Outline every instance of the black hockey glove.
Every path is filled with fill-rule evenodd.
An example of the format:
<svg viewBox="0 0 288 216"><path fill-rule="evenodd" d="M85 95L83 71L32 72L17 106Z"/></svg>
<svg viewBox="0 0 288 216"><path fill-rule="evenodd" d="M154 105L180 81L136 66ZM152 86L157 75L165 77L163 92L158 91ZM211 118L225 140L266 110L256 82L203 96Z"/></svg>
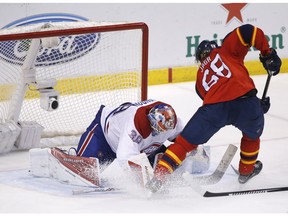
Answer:
<svg viewBox="0 0 288 216"><path fill-rule="evenodd" d="M270 97L266 97L266 98L260 100L261 104L264 114L268 112L270 108L270 104L271 106L270 101Z"/></svg>
<svg viewBox="0 0 288 216"><path fill-rule="evenodd" d="M271 48L271 51L269 55L263 56L260 54L259 58L262 63L264 67L267 71L269 74L274 76L278 74L279 73L282 62L277 53L275 49Z"/></svg>

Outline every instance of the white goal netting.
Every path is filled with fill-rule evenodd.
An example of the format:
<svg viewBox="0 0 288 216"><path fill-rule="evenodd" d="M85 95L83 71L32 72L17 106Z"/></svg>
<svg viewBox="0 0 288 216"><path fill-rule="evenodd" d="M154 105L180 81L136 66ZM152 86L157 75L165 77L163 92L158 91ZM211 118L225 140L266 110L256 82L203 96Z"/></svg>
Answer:
<svg viewBox="0 0 288 216"><path fill-rule="evenodd" d="M146 98L147 92L147 57L142 56L148 53L144 42L143 30L138 23L135 28L132 24L84 22L62 22L45 24L41 23L35 25L16 27L9 29L0 30L0 122L4 123L9 120L20 121L34 121L43 126L42 138L48 137L78 135L82 134L93 119L100 105L115 106L127 101L135 102ZM53 107L56 102L57 108Z"/></svg>

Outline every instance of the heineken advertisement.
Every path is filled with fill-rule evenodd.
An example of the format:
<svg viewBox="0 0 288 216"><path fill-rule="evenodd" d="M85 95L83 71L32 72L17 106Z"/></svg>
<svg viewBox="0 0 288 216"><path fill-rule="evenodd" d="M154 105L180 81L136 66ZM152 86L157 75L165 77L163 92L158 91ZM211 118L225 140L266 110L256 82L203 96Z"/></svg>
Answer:
<svg viewBox="0 0 288 216"><path fill-rule="evenodd" d="M49 21L59 21L59 19L55 20L53 15L58 14L62 14L65 19L70 17L74 20L109 21L122 22L145 22L149 28L149 73L154 75L149 77L149 84L167 83L167 73L171 82L178 81L194 80L193 73L197 65L195 61L195 49L202 40L215 40L220 46L225 35L242 24L251 24L263 30L269 42L269 45L275 49L283 61L281 72L288 72L287 60L288 58L288 40L287 36L288 18L288 3L178 3L98 3L64 3L1 3L1 13L0 28L12 27L16 25L20 25L28 19L37 18L31 22L35 22L44 17L49 17ZM252 73L265 73L259 62L259 51L251 48L245 59L248 67L251 65L253 69ZM48 10L50 14L46 14Z"/></svg>
<svg viewBox="0 0 288 216"><path fill-rule="evenodd" d="M194 54L195 56L196 49L199 44L203 39L202 40L201 35L197 35L193 36L188 36L186 37L187 41L187 50L186 57L193 57ZM265 35L269 42L270 47L271 47L279 51L280 50L284 49L283 33L279 33L279 34ZM210 40L208 37L208 40L215 41L219 46L222 44L223 38L219 39L217 36L217 33L214 33L212 38L211 36ZM257 49L253 47L251 47L249 51L257 51Z"/></svg>

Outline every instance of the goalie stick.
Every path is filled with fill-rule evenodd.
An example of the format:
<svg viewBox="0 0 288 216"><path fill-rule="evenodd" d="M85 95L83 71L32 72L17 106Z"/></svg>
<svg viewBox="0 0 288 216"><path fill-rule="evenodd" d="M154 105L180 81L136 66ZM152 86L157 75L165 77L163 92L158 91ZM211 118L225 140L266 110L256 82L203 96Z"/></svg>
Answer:
<svg viewBox="0 0 288 216"><path fill-rule="evenodd" d="M201 185L205 185L214 184L218 183L222 178L230 164L238 148L234 145L230 144L227 149L222 158L216 169L212 174L208 175L201 176L197 177L194 177L189 174L185 173L184 172L183 177L187 182L191 183L192 182L196 182Z"/></svg>
<svg viewBox="0 0 288 216"><path fill-rule="evenodd" d="M94 188L84 189L72 190L72 194L75 195L87 194L89 193L106 192L117 191L118 189L110 187L98 187Z"/></svg>
<svg viewBox="0 0 288 216"><path fill-rule="evenodd" d="M214 197L229 196L246 195L257 194L268 193L275 192L288 191L288 187L276 187L274 188L269 188L255 189L240 191L221 192L214 192L206 191L203 196L204 197Z"/></svg>

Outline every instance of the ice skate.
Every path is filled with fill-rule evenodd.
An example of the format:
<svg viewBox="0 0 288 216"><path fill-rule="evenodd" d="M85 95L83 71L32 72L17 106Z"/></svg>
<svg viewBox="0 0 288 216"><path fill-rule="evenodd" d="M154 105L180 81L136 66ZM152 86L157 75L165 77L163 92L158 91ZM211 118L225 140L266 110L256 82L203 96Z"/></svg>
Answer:
<svg viewBox="0 0 288 216"><path fill-rule="evenodd" d="M256 161L255 166L254 164L254 169L252 173L247 175L242 175L240 174L238 178L238 180L240 184L244 184L252 178L260 173L263 167L263 165L261 161Z"/></svg>

